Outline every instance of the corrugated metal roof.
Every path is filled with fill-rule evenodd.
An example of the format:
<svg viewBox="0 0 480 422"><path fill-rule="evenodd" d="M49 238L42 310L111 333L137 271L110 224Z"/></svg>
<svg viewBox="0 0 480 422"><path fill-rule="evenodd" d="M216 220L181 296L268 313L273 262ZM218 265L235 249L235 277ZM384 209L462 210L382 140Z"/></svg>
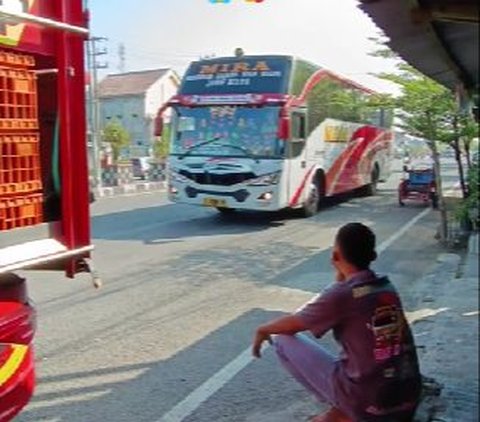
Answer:
<svg viewBox="0 0 480 422"><path fill-rule="evenodd" d="M454 90L461 84L468 89L476 88L479 83L478 41L479 33L478 16L474 13L478 8L477 0L425 0L421 1L389 0L361 0L361 7L385 33L390 39L389 45L394 50L399 53L401 57L423 73L442 84Z"/></svg>
<svg viewBox="0 0 480 422"><path fill-rule="evenodd" d="M157 81L167 74L171 70L165 68L163 69L158 69L117 74L110 75L100 82L99 87L99 98L107 98L125 96L140 95L145 94L148 89Z"/></svg>

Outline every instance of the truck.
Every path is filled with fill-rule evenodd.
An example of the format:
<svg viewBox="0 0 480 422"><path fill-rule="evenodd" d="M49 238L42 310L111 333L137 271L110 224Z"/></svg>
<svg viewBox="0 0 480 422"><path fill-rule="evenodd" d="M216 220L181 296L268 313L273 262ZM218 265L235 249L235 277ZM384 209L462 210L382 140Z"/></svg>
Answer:
<svg viewBox="0 0 480 422"><path fill-rule="evenodd" d="M169 197L174 202L213 207L224 213L240 210L275 211L287 208L301 210L306 217L313 216L327 197L359 189L374 195L378 183L388 177L393 151L392 117L390 111L366 103L376 94L366 87L319 66L290 56L275 55L247 56L237 49L236 56L201 60L192 63L185 74L178 94L171 99L166 106L173 108L170 143L171 147L168 163ZM162 132L164 107L159 112L156 126L158 135ZM347 95L347 104L339 108L336 103L340 93ZM365 105L363 114L354 110L356 101Z"/></svg>
<svg viewBox="0 0 480 422"><path fill-rule="evenodd" d="M27 294L27 285L37 270L63 271L68 278L82 272L93 272L90 259L91 250L89 211L89 190L86 135L84 43L88 35L88 18L82 0L1 0L0 5L0 422L11 421L31 399L35 384L35 368L32 342L36 329L36 312Z"/></svg>

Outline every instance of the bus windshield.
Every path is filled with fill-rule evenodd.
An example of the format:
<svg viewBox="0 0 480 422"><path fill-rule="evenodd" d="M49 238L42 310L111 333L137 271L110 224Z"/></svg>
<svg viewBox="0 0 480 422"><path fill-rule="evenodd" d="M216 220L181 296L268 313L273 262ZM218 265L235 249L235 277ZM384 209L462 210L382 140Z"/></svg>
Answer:
<svg viewBox="0 0 480 422"><path fill-rule="evenodd" d="M242 106L214 106L194 108L177 107L173 122L172 155L228 157L281 158L283 144L278 138L278 127L280 111L280 107L270 107L254 108Z"/></svg>

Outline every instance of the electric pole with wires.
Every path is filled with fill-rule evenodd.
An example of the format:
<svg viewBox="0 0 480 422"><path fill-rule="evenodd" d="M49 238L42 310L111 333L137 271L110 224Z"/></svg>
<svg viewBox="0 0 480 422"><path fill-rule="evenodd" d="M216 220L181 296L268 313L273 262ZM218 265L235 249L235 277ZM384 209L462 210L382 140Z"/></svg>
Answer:
<svg viewBox="0 0 480 422"><path fill-rule="evenodd" d="M108 68L108 63L99 61L99 57L104 56L108 54L107 48L100 45L109 40L103 37L90 37L87 42L87 65L90 78L89 89L89 136L92 148L93 162L93 171L95 180L95 184L99 189L102 184L100 154L102 142L101 138L100 111L100 107L98 87L98 72L99 70Z"/></svg>

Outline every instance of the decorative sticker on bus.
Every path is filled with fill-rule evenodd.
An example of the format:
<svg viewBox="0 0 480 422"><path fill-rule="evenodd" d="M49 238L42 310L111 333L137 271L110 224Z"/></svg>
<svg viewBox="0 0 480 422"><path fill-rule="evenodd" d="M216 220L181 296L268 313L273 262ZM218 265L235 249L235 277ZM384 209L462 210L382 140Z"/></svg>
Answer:
<svg viewBox="0 0 480 422"><path fill-rule="evenodd" d="M325 129L324 138L325 142L333 143L336 142L342 143L349 142L351 139L354 129L351 125L339 123L333 123L325 125Z"/></svg>
<svg viewBox="0 0 480 422"><path fill-rule="evenodd" d="M287 94L292 62L291 58L279 56L275 57L258 57L237 57L199 61L192 64L188 70L180 90L180 94L185 95L251 94L267 93L274 94Z"/></svg>

